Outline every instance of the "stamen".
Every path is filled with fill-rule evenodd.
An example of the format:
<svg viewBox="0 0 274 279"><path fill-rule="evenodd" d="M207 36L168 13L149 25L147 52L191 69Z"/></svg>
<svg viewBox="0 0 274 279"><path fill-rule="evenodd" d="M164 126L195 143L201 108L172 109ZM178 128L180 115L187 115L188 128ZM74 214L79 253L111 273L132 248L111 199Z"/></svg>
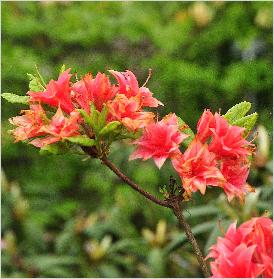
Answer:
<svg viewBox="0 0 274 279"><path fill-rule="evenodd" d="M145 82L142 86L143 87L147 84L152 75L152 69L151 68L148 70L149 72L148 76Z"/></svg>

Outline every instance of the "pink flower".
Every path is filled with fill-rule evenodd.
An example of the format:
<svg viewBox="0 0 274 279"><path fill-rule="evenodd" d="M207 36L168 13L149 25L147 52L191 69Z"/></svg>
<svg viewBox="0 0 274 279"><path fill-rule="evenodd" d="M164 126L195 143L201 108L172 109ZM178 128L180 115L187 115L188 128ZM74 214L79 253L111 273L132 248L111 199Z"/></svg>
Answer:
<svg viewBox="0 0 274 279"><path fill-rule="evenodd" d="M208 150L212 153L214 153L222 174L226 181L222 186L230 202L235 196L242 200L244 199L245 194L254 190L246 182L249 172L249 163L247 156L252 154L252 144L243 137L244 128L237 126L230 125L226 119L218 113L212 114L209 110L205 110L198 122L197 129L197 137L202 143L208 142Z"/></svg>
<svg viewBox="0 0 274 279"><path fill-rule="evenodd" d="M129 98L122 94L117 94L113 101L108 102L107 107L108 105L108 110L109 114L108 117L108 121L112 121L116 120L121 122L129 131L135 131L140 128L143 128L153 121L155 115L151 112L142 111L140 103L140 97L138 96Z"/></svg>
<svg viewBox="0 0 274 279"><path fill-rule="evenodd" d="M142 137L134 142L138 146L134 153L130 156L130 160L133 160L139 158L146 160L150 158L154 159L155 163L159 169L163 165L167 158L172 158L175 154L179 152L179 146L182 141L189 136L180 132L177 118L175 114L170 114L159 122L153 123L145 127Z"/></svg>
<svg viewBox="0 0 274 279"><path fill-rule="evenodd" d="M93 79L91 74L87 74L79 81L78 81L72 85L72 90L71 94L72 96L72 100L76 103L87 112L89 113L90 111L90 103L92 99L93 101L93 96L91 88L92 81Z"/></svg>
<svg viewBox="0 0 274 279"><path fill-rule="evenodd" d="M216 244L211 247L207 258L212 258L215 260L210 263L212 273L214 278L245 278L268 277L272 278L273 272L272 262L273 260L273 223L271 219L264 217L260 217L258 218L252 218L251 220L244 223L237 229L236 226L236 222L230 225L224 237L219 237Z"/></svg>
<svg viewBox="0 0 274 279"><path fill-rule="evenodd" d="M223 186L225 192L228 198L228 201L231 201L234 197L238 197L240 200L244 200L244 196L249 192L254 190L246 182L249 172L249 167L250 165L246 157L239 157L241 158L233 159L226 159L221 162L221 171L223 175L226 180L226 182Z"/></svg>
<svg viewBox="0 0 274 279"><path fill-rule="evenodd" d="M187 149L183 154L178 154L172 161L173 166L180 176L182 180L183 187L188 193L195 192L198 190L203 194L205 194L206 188L207 185L220 186L226 181L217 166L217 162L213 153L209 152L208 148L206 144L203 145L198 139L194 139Z"/></svg>
<svg viewBox="0 0 274 279"><path fill-rule="evenodd" d="M56 107L60 106L62 110L63 110L68 113L70 113L74 108L70 95L71 90L70 85L70 80L71 74L69 74L70 70L71 69L68 69L62 73L59 77L57 81L51 80L47 86L46 85L46 90L42 92L34 92L30 91L27 93L31 96L30 101L33 102L41 102L47 104L51 106Z"/></svg>
<svg viewBox="0 0 274 279"><path fill-rule="evenodd" d="M212 139L209 145L209 150L215 153L219 157L231 157L236 158L247 155L251 155L251 147L250 143L243 136L244 128L237 126L230 125L226 119L218 113L212 114L209 110L205 110L198 122L197 129L197 137L200 141L204 143L210 138Z"/></svg>
<svg viewBox="0 0 274 279"><path fill-rule="evenodd" d="M213 115L210 110L204 110L204 111L198 122L197 127L197 137L203 144L212 134L211 128L215 128L215 123L216 125L215 119Z"/></svg>
<svg viewBox="0 0 274 279"><path fill-rule="evenodd" d="M250 221L246 222L240 226L243 231L247 229L252 228L252 232L246 236L245 241L248 245L256 244L256 248L254 258L255 256L256 261L262 263L264 266L264 270L262 276L268 278L273 278L273 223L271 219L264 217L258 218L252 218Z"/></svg>
<svg viewBox="0 0 274 279"><path fill-rule="evenodd" d="M90 111L90 103L93 102L97 110L101 111L104 103L105 105L108 101L113 99L117 92L117 88L111 84L108 77L104 74L98 73L94 79L91 74L87 74L84 78L77 82L72 86L73 94L73 99L83 108L89 113Z"/></svg>
<svg viewBox="0 0 274 279"><path fill-rule="evenodd" d="M215 153L221 157L233 157L237 158L241 156L251 155L250 147L250 143L243 137L243 133L245 129L241 127L229 125L226 119L217 113L215 113L214 117L216 122L214 128L209 128L212 132L213 138L212 136L212 141L209 145L209 150Z"/></svg>
<svg viewBox="0 0 274 279"><path fill-rule="evenodd" d="M44 121L47 121L47 117L44 110L40 104L31 104L30 106L30 110L24 110L20 113L24 113L24 115L11 118L9 120L11 124L18 126L18 127L13 130L12 133L15 138L15 141L21 141L34 137L39 136L44 134L45 133L40 131L40 130L44 123Z"/></svg>
<svg viewBox="0 0 274 279"><path fill-rule="evenodd" d="M48 144L53 144L51 143L57 142L67 137L76 136L74 135L79 135L79 126L78 122L80 118L80 114L79 113L75 111L71 112L69 117L65 117L60 107L59 107L55 114L52 118L49 124L41 127L40 132L42 132L47 135L46 136L42 138L37 138L31 141L30 144L40 148Z"/></svg>
<svg viewBox="0 0 274 279"><path fill-rule="evenodd" d="M163 105L160 101L153 97L151 96L153 95L148 88L144 87L143 86L139 88L139 85L137 80L135 76L132 72L128 70L125 72L121 72L110 70L109 72L114 75L114 76L117 80L119 84L119 93L124 95L129 98L131 97L135 97L136 95L141 94L142 98L141 106L146 107L158 107L159 105Z"/></svg>

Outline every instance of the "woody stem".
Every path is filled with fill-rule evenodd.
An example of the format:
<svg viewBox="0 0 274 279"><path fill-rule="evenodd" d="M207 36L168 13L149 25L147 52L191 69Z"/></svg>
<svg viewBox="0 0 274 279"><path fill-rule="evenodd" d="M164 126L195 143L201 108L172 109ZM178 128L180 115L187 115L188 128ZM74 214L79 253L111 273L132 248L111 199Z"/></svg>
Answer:
<svg viewBox="0 0 274 279"><path fill-rule="evenodd" d="M151 201L158 205L172 209L179 222L179 223L185 232L188 239L192 246L194 252L205 277L210 277L210 274L208 270L206 262L195 238L188 223L186 221L182 213L180 206L180 202L178 198L167 200L160 200L151 194L142 189L139 185L132 181L120 170L110 161L104 156L99 160L105 165L112 171L122 180L127 184L133 189L138 192L146 198ZM85 150L88 154L87 150Z"/></svg>
<svg viewBox="0 0 274 279"><path fill-rule="evenodd" d="M101 159L102 163L108 167L110 169L119 177L132 188L136 191L143 195L144 197L161 206L167 207L171 207L171 205L166 201L160 200L151 194L142 189L140 186L132 181L124 174L110 161L105 157L104 157L102 158Z"/></svg>
<svg viewBox="0 0 274 279"><path fill-rule="evenodd" d="M174 214L177 218L181 227L183 228L188 239L192 246L194 252L198 261L202 271L205 277L210 277L210 273L209 273L207 265L202 253L196 240L193 234L189 225L186 221L184 216L183 215L180 205L179 200L174 200L176 201L172 203L172 209Z"/></svg>

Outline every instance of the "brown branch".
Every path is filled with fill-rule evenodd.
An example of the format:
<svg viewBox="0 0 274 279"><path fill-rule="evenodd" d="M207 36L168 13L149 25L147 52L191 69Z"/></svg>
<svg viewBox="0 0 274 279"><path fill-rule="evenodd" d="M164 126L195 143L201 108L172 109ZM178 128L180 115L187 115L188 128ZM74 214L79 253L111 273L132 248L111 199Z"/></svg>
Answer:
<svg viewBox="0 0 274 279"><path fill-rule="evenodd" d="M100 157L100 159L104 165L105 165L112 171L122 180L126 183L133 189L138 192L146 198L151 201L161 206L166 207L172 209L179 222L179 223L185 232L188 239L191 244L199 264L205 277L209 277L211 276L207 266L206 262L195 238L192 232L190 227L186 221L182 213L180 205L180 196L172 195L169 199L165 200L160 200L151 194L142 189L140 186L132 181L115 166L112 162L108 160L106 156ZM96 157L97 153L93 150L89 148L84 148L82 149L92 157Z"/></svg>
<svg viewBox="0 0 274 279"><path fill-rule="evenodd" d="M170 208L171 206L169 202L167 201L160 200L151 194L142 189L140 186L132 181L124 174L110 161L105 157L101 158L102 163L104 164L111 170L126 183L132 188L136 191L143 195L144 197L161 206L168 207Z"/></svg>
<svg viewBox="0 0 274 279"><path fill-rule="evenodd" d="M186 221L181 209L180 204L178 200L176 200L172 205L172 209L179 222L179 223L185 232L188 239L192 246L194 252L201 268L203 273L205 277L209 277L211 276L209 271L205 260L202 253L194 236L189 225Z"/></svg>

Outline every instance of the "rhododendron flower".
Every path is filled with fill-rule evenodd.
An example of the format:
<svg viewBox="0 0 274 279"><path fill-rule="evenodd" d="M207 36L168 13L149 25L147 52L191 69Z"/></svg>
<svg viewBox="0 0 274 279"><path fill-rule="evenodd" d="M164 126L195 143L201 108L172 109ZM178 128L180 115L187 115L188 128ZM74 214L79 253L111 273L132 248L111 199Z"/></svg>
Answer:
<svg viewBox="0 0 274 279"><path fill-rule="evenodd" d="M249 221L248 221L241 225L241 229L243 230L247 229L252 228L252 232L247 235L244 242L248 245L256 244L255 257L256 261L262 263L264 267L264 270L262 276L268 278L273 278L273 223L271 219L264 217L258 218L253 218Z"/></svg>
<svg viewBox="0 0 274 279"><path fill-rule="evenodd" d="M178 154L172 161L173 165L175 169L181 177L184 189L188 192L195 192L198 190L203 194L205 193L207 185L220 186L224 184L225 180L221 172L217 167L217 163L214 153L209 152L208 148L206 144L203 145L198 139L194 139L187 149L183 154Z"/></svg>
<svg viewBox="0 0 274 279"><path fill-rule="evenodd" d="M79 135L79 126L78 122L80 119L80 115L79 113L75 111L71 112L69 117L65 117L60 107L59 107L56 113L52 118L49 124L41 127L40 132L44 132L47 136L46 136L42 138L37 138L31 141L30 144L40 148L48 144L54 143L59 141L67 137L76 136L74 135Z"/></svg>
<svg viewBox="0 0 274 279"><path fill-rule="evenodd" d="M251 155L250 144L243 136L245 129L241 127L237 126L230 125L226 119L218 113L212 114L209 110L205 110L198 122L197 129L197 137L200 141L204 143L207 139L212 138L212 140L209 145L209 150L215 153L219 157L238 157L247 155Z"/></svg>
<svg viewBox="0 0 274 279"><path fill-rule="evenodd" d="M19 126L13 130L12 133L15 138L15 141L21 141L37 136L43 135L45 133L40 131L41 128L44 123L43 123L47 118L45 112L40 104L31 104L30 106L30 110L22 110L21 113L25 113L21 116L17 116L9 119L10 123L14 125Z"/></svg>
<svg viewBox="0 0 274 279"><path fill-rule="evenodd" d="M108 77L104 74L98 73L94 79L91 74L87 74L84 78L77 82L72 86L73 95L73 99L83 108L89 113L90 111L90 103L93 102L97 110L101 111L103 107L103 104L107 103L107 101L112 100L117 93L117 89L115 85L111 85Z"/></svg>
<svg viewBox="0 0 274 279"><path fill-rule="evenodd" d="M218 113L212 114L209 110L205 110L199 120L197 126L197 133L196 137L202 142L204 143L208 141L208 150L216 155L216 159L219 163L221 171L226 181L222 186L230 202L234 197L238 197L240 200L244 200L244 195L252 189L246 182L249 172L249 164L247 156L251 154L251 144L244 138L243 134L245 130L244 128L237 126L230 125L226 119Z"/></svg>
<svg viewBox="0 0 274 279"><path fill-rule="evenodd" d="M250 165L246 157L241 157L237 159L226 159L222 161L221 166L221 171L223 175L226 180L226 182L223 186L225 192L228 198L228 201L231 201L235 196L242 200L244 199L244 195L248 192L253 191L252 187L246 182L249 172L249 167Z"/></svg>
<svg viewBox="0 0 274 279"><path fill-rule="evenodd" d="M140 97L137 96L128 98L124 95L120 94L117 94L113 101L107 103L109 113L108 117L108 121L112 121L116 120L121 122L129 131L134 131L140 128L143 128L153 121L155 115L151 112L142 111L140 103Z"/></svg>
<svg viewBox="0 0 274 279"><path fill-rule="evenodd" d="M63 110L68 113L69 113L75 109L71 100L70 93L71 92L70 83L71 74L69 74L70 70L71 69L68 69L62 73L59 77L57 81L51 80L46 87L45 91L41 92L34 92L30 91L27 93L31 96L30 101L33 102L37 101L43 103L47 104L51 106L56 107L60 106L62 110Z"/></svg>
<svg viewBox="0 0 274 279"><path fill-rule="evenodd" d="M212 134L211 128L215 128L215 119L213 115L210 110L205 110L199 120L197 126L197 137L203 144Z"/></svg>
<svg viewBox="0 0 274 279"><path fill-rule="evenodd" d="M243 136L243 132L245 131L245 128L230 125L225 118L217 113L215 113L214 117L216 122L215 124L215 128L211 128L213 135L212 141L209 145L209 150L215 153L219 156L226 157L239 157L245 155L250 155L251 151L249 150L250 144Z"/></svg>
<svg viewBox="0 0 274 279"><path fill-rule="evenodd" d="M218 237L216 244L211 247L207 258L212 258L215 260L210 263L212 273L214 278L246 278L267 277L272 278L273 272L273 268L272 264L273 258L273 223L271 219L264 217L257 218L253 218L249 221L244 223L237 229L236 226L236 222L230 225L224 237Z"/></svg>
<svg viewBox="0 0 274 279"><path fill-rule="evenodd" d="M128 70L125 72L121 72L110 70L109 72L114 75L114 76L117 80L119 84L119 93L124 95L129 98L141 94L142 98L142 103L140 104L144 107L158 107L159 105L163 105L160 101L153 97L151 96L153 95L148 88L144 87L143 86L139 88L139 85L137 80L135 76L132 72Z"/></svg>
<svg viewBox="0 0 274 279"><path fill-rule="evenodd" d="M144 130L143 134L141 138L132 143L138 145L136 151L130 156L130 160L133 160L139 158L146 160L152 157L159 169L163 165L167 158L171 158L175 156L179 151L179 144L188 136L184 134L179 131L179 126L177 118L175 114L170 114L165 118L160 121L146 126Z"/></svg>

